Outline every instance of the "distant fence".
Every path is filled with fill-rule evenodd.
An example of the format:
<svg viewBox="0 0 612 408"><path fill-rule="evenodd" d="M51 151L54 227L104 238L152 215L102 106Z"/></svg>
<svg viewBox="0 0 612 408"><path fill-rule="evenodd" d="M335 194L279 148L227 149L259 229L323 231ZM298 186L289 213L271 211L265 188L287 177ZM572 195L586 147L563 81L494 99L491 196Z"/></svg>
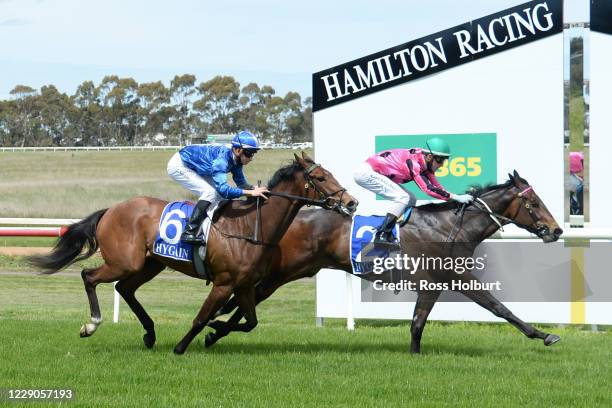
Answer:
<svg viewBox="0 0 612 408"><path fill-rule="evenodd" d="M157 150L161 151L168 150L180 150L183 146L121 146L101 147L85 146L83 147L0 147L0 152L17 152L54 151L52 152L59 151L153 151Z"/></svg>
<svg viewBox="0 0 612 408"><path fill-rule="evenodd" d="M169 151L179 151L183 146L119 146L101 147L89 146L77 147L73 146L61 147L4 147L0 146L0 152L35 152L48 151L52 152L63 151ZM272 145L262 144L261 148L266 150L271 149L303 149L312 148L312 143L297 143L292 145L282 144L278 144Z"/></svg>

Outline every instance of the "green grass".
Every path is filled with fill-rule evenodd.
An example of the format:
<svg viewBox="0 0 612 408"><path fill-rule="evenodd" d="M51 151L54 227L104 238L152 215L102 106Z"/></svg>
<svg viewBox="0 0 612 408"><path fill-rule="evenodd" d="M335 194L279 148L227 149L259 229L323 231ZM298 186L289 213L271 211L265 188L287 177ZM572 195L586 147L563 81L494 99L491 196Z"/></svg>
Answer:
<svg viewBox="0 0 612 408"><path fill-rule="evenodd" d="M167 163L174 151L79 151L77 152L0 152L0 163L2 170L0 180L0 217L81 218L99 209L107 207L135 196L144 195L169 200L196 199L192 194L170 178L166 172ZM245 167L245 173L249 181L254 184L260 179L265 184L277 169L291 160L296 150L265 150L260 152L252 163Z"/></svg>
<svg viewBox="0 0 612 408"><path fill-rule="evenodd" d="M89 313L85 294L78 273L71 271L62 275L42 276L21 272L0 274L0 387L34 388L47 387L70 387L76 391L76 406L409 406L413 405L504 406L526 405L531 406L610 406L609 380L612 376L610 332L590 333L573 328L547 328L563 337L561 342L547 349L540 341L529 340L508 324L430 323L425 331L422 356L407 354L409 339L408 322L358 321L356 332L347 332L341 320L329 320L322 329L314 326L314 282L309 280L289 284L257 309L260 323L253 332L232 334L210 349L204 349L199 336L183 356L175 356L171 350L186 332L208 289L203 283L174 272L165 272L138 292L141 301L156 323L158 342L152 350L146 349L140 340L144 331L123 302L119 324L112 324L112 285L99 285L98 292L105 322L92 338L80 339L77 332Z"/></svg>
<svg viewBox="0 0 612 408"><path fill-rule="evenodd" d="M584 100L581 96L579 97L574 97L570 98L569 112L570 130L570 151L582 151L584 147L584 113L585 109Z"/></svg>

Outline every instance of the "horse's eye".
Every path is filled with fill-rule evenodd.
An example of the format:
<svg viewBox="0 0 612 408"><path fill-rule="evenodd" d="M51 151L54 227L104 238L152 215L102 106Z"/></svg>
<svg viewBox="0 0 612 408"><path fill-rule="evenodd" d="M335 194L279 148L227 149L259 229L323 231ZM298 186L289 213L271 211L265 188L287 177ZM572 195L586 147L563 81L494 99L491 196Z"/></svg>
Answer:
<svg viewBox="0 0 612 408"><path fill-rule="evenodd" d="M532 207L537 208L539 208L539 204L538 201L532 201L531 203Z"/></svg>
<svg viewBox="0 0 612 408"><path fill-rule="evenodd" d="M316 177L317 180L321 182L324 182L326 180L325 177L321 176L320 177Z"/></svg>

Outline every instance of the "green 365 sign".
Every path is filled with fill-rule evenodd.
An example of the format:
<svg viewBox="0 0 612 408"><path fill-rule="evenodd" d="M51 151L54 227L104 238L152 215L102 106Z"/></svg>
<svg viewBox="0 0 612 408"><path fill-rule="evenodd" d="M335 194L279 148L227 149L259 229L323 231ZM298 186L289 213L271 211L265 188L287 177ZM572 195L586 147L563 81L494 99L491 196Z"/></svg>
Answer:
<svg viewBox="0 0 612 408"><path fill-rule="evenodd" d="M440 137L447 141L451 150L451 156L435 174L439 181L448 191L455 193L463 193L472 185L477 184L484 185L497 182L497 149L495 133L471 133L467 134L437 134L415 135L381 135L375 137L375 151L379 152L390 149L401 148L405 149L426 147L425 141L433 137ZM411 181L403 186L416 193L417 199L432 199L423 192Z"/></svg>

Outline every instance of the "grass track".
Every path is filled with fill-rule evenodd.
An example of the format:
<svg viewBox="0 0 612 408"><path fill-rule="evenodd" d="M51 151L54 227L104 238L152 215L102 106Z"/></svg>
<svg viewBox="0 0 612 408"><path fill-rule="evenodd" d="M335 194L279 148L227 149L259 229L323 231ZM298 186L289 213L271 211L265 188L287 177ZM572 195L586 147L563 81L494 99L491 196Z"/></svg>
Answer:
<svg viewBox="0 0 612 408"><path fill-rule="evenodd" d="M74 406L400 406L422 405L495 406L537 405L544 406L611 406L610 390L612 342L611 332L591 333L572 328L549 329L563 338L559 344L549 348L526 338L508 324L430 323L425 330L422 356L408 355L408 322L378 321L358 321L356 332L347 332L343 321L330 319L322 329L314 328L314 283L306 280L286 286L258 308L259 326L250 334L233 334L208 351L197 338L184 356L172 355L172 348L186 332L208 290L203 283L168 271L138 292L139 298L156 323L158 342L152 351L142 346L143 329L123 302L119 324L112 324L112 286L100 284L98 291L105 322L92 338L79 339L78 330L90 314L77 267L62 275L42 276L30 274L21 257L0 256L0 268L14 271L0 274L0 387L34 388L69 387L77 391ZM166 163L172 152L87 152L1 153L0 208L3 217L82 217L98 209L139 194L175 199L192 198L165 174ZM262 152L245 171L251 181L267 180L276 168L291 158L293 151ZM17 238L0 240L0 245L48 246L54 240ZM100 261L96 257L86 262L88 267ZM98 181L102 173L106 182Z"/></svg>
<svg viewBox="0 0 612 408"><path fill-rule="evenodd" d="M40 276L22 272L2 273L0 279L0 387L72 387L77 393L75 406L373 406L445 405L474 406L555 405L610 406L609 380L612 376L610 332L590 333L571 328L552 328L563 340L548 349L541 342L527 339L508 324L461 324L430 323L425 331L422 356L409 356L407 322L359 321L355 332L347 332L340 320L327 322L324 328L314 328L314 282L310 280L290 284L258 308L260 325L250 334L233 334L210 349L204 349L199 336L183 356L173 356L172 349L188 328L207 290L204 283L167 271L137 293L156 324L158 342L152 350L146 349L140 340L144 331L123 302L120 324L112 324L112 286L102 284L98 289L103 315L107 321L92 338L80 339L77 332L88 315L88 306L78 273L72 271L62 275Z"/></svg>

